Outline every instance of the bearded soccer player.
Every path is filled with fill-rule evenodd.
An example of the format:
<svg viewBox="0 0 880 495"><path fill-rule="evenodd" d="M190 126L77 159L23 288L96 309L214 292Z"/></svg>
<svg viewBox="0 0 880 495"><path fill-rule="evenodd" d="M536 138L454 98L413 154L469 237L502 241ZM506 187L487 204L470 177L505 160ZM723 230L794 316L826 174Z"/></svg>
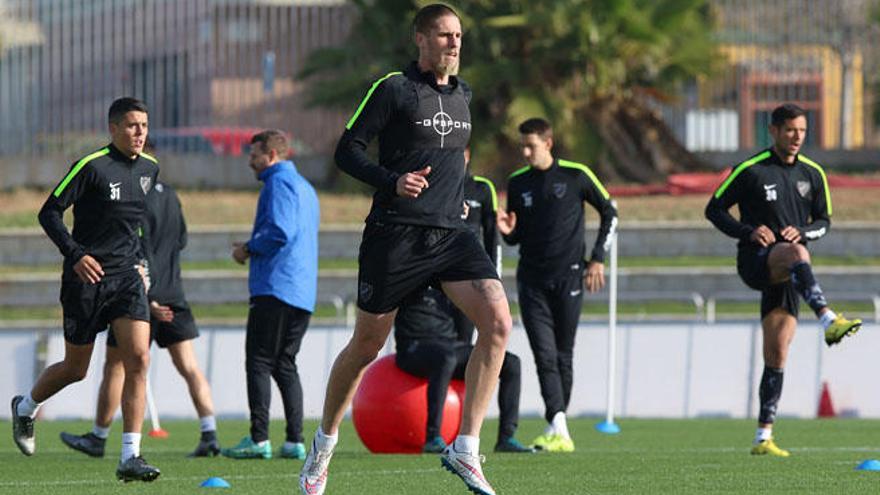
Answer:
<svg viewBox="0 0 880 495"><path fill-rule="evenodd" d="M449 6L434 4L422 8L414 18L414 40L420 56L402 71L389 73L374 83L348 123L336 150L336 162L344 171L376 188L360 247L358 286L358 311L353 335L334 363L327 388L322 420L301 472L300 485L304 494L322 494L326 486L329 462L337 440L338 429L364 371L385 344L398 307L407 296L430 285L441 287L450 300L476 325L479 335L465 370L466 393L459 436L441 453L441 465L461 478L472 492L488 495L496 493L482 474L479 446L479 431L498 379L511 326L508 302L494 265L478 239L464 227L462 219L463 201L464 151L470 138L470 89L457 75L463 33L458 15ZM379 145L378 163L366 154L368 144L378 135Z"/></svg>

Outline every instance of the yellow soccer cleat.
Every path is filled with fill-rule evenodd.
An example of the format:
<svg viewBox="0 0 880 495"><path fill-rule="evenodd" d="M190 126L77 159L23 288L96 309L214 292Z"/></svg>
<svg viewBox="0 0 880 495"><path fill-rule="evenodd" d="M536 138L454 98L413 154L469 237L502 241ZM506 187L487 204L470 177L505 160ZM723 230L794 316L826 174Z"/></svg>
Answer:
<svg viewBox="0 0 880 495"><path fill-rule="evenodd" d="M856 333L861 328L862 322L860 319L847 320L843 315L839 315L825 330L825 343L829 346L839 343L842 339L848 335Z"/></svg>
<svg viewBox="0 0 880 495"><path fill-rule="evenodd" d="M782 449L776 445L773 439L770 438L754 445L751 451L751 455L768 455L780 457L790 457L790 452Z"/></svg>
<svg viewBox="0 0 880 495"><path fill-rule="evenodd" d="M531 446L537 450L541 451L545 450L546 446L550 444L555 434L545 433L537 437L536 437Z"/></svg>
<svg viewBox="0 0 880 495"><path fill-rule="evenodd" d="M531 446L537 450L547 452L558 452L569 453L575 450L573 440L558 434L553 434L545 433L535 439Z"/></svg>

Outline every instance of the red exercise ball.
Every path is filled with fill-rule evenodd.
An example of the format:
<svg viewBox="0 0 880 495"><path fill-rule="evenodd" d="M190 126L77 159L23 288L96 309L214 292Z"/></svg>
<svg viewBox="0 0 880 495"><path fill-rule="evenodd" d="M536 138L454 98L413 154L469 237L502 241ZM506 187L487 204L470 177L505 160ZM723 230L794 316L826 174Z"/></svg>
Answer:
<svg viewBox="0 0 880 495"><path fill-rule="evenodd" d="M427 422L427 380L409 374L399 369L395 363L395 355L391 354L376 361L367 369L353 399L352 413L355 430L366 447L373 453L420 453L425 441L425 430ZM448 443L453 440L459 429L461 418L461 402L457 387L463 390L463 384L458 386L450 385L444 406L440 435Z"/></svg>

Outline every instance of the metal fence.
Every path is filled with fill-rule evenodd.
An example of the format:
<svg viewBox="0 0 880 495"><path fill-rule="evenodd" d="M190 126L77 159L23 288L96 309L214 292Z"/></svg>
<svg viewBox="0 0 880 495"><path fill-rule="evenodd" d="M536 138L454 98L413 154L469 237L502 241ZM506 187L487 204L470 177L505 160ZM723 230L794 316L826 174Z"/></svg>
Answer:
<svg viewBox="0 0 880 495"><path fill-rule="evenodd" d="M292 132L297 152L324 151L337 136L345 117L336 112L307 109L303 95L303 84L295 79L310 51L344 41L352 20L351 10L342 1L179 0L0 0L0 156L36 157L58 155L69 158L106 140L106 112L111 100L129 94L144 99L150 108L152 134L173 152L198 151L216 155L239 155L252 127L276 127Z"/></svg>

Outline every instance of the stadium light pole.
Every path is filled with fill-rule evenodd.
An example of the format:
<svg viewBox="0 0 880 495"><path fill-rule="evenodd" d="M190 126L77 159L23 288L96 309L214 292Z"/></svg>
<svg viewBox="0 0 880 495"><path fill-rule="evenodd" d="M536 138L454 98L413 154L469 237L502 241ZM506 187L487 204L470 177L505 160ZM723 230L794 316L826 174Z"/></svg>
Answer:
<svg viewBox="0 0 880 495"><path fill-rule="evenodd" d="M614 422L614 413L616 362L616 342L617 308L618 256L618 235L615 231L612 238L609 266L609 311L608 344L607 390L606 415L605 420L594 425L597 431L607 434L616 434L621 432L620 427Z"/></svg>

